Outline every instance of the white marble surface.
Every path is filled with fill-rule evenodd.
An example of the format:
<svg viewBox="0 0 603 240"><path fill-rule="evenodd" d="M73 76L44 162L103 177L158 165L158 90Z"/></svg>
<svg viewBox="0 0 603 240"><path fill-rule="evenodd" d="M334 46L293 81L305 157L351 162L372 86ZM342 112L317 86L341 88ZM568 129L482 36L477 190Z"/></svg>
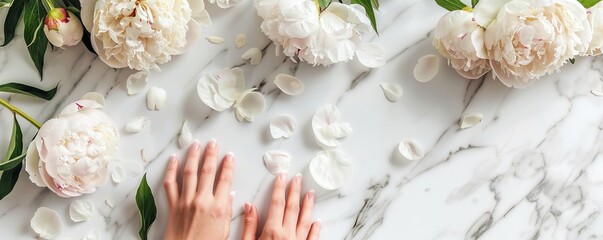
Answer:
<svg viewBox="0 0 603 240"><path fill-rule="evenodd" d="M443 64L433 82L422 84L413 80L412 71L418 57L436 52L431 45L432 31L439 17L445 13L431 0L383 0L379 19L380 37L368 36L386 48L387 65L374 71L363 68L356 63L338 64L327 68L298 64L274 55L274 48L259 30L259 20L249 0L233 8L226 10L208 6L215 25L203 32L203 36L216 35L225 37L227 44L213 45L200 38L187 54L178 57L151 76L149 86L164 87L168 93L166 108L158 112L147 112L143 94L130 97L125 92L125 79L131 71L110 69L82 46L64 50L56 49L47 55L44 81L40 82L27 54L21 34L7 47L0 48L0 82L16 81L44 87L61 85L55 100L44 102L20 96L1 95L42 121L54 116L60 108L91 90L107 96L106 110L120 127L135 116L149 116L152 124L138 134L122 133L119 158L142 162L141 149L149 162L145 169L158 204L158 218L151 230L152 239L161 239L166 221L166 203L161 183L168 156L173 153L183 155L184 151L177 148L177 135L183 120L187 119L195 137L203 141L216 137L223 152L232 151L236 153L235 210L231 239L240 238L243 202L251 201L265 211L273 177L264 168L261 157L265 151L279 149L289 151L295 157L290 173L305 172L310 159L319 149L311 136L310 121L315 109L326 103L336 104L355 131L340 147L353 158L355 170L353 178L338 191L321 197L313 215L324 222L321 239L603 239L603 217L599 214L603 204L603 99L592 96L589 91L602 85L603 59L579 57L575 65L565 66L560 73L542 79L531 88L524 90L509 89L488 77L473 81L464 80ZM141 176L131 177L117 185L109 181L94 194L79 197L94 202L99 214L88 222L74 223L68 217L68 207L73 199L64 199L31 183L23 170L14 191L0 202L0 239L34 239L29 221L35 210L43 205L61 213L65 227L61 239L81 239L88 231L99 230L102 239L136 239L139 226L134 194ZM247 80L247 87L259 86L268 103L268 111L251 124L237 122L233 112L214 113L196 97L196 83L201 75L231 66L243 66ZM300 129L290 140L272 141L268 136L268 124L271 118L284 113L297 118ZM403 137L413 137L422 143L428 154L422 161L400 164L392 157L397 144ZM301 96L291 97L278 92L271 80L279 73L291 73L304 80L307 89ZM378 86L381 81L397 82L404 87L404 96L398 103L389 103ZM485 121L471 129L459 130L458 120L464 113L483 112ZM266 55L259 66L250 66L239 58L248 47L262 48ZM0 112L1 150L6 147L11 114L3 108ZM234 48L234 37L241 32L247 34L249 42L243 49ZM34 136L34 129L22 120L27 139ZM104 203L108 199L116 204L112 209Z"/></svg>

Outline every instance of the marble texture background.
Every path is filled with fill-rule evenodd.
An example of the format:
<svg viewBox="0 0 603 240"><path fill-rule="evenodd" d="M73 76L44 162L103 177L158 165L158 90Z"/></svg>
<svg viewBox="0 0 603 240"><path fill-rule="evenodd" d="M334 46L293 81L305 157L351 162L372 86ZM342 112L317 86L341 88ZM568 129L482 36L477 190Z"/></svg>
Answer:
<svg viewBox="0 0 603 240"><path fill-rule="evenodd" d="M590 95L590 89L600 89L603 58L579 58L574 65L565 65L560 73L542 79L528 90L509 89L489 76L472 82L461 78L442 59L440 71L434 80L425 84L415 81L411 72L417 59L426 54L437 54L431 44L434 26L444 11L431 0L384 0L378 17L380 36L369 35L364 38L380 43L386 50L387 65L371 71L354 62L334 65L328 68L293 63L282 56L274 56L275 48L259 30L260 21L250 0L246 0L238 6L225 10L207 5L215 25L203 31L203 36L215 35L224 37L228 42L216 46L202 38L185 54L162 66L162 71L152 73L148 87L157 86L167 89L168 96L165 108L157 113L146 110L145 93L127 97L124 80L133 71L110 69L82 46L54 50L47 54L44 79L41 83L27 53L22 35L0 50L0 82L16 81L46 88L60 84L59 92L51 102L45 102L15 95L0 94L41 121L52 118L63 106L94 90L106 96L106 111L122 129L127 121L138 116L150 116L151 124L138 134L122 133L119 160L143 162L158 205L158 218L151 230L152 239L161 239L166 221L166 202L161 183L169 154L176 153L183 157L184 151L177 148L177 138L182 122L187 120L195 138L205 141L216 137L223 153L233 151L236 155L234 218L231 239L240 239L243 202L252 202L265 210L273 178L263 166L261 155L268 150L286 150L294 156L290 177L298 172L305 173L310 159L320 150L311 134L311 118L316 108L329 103L336 104L342 112L344 120L351 123L355 132L342 142L341 149L353 157L354 177L338 191L320 195L314 215L323 221L322 239L581 239L603 239L603 216L599 215L603 204L603 99ZM98 213L89 222L75 223L69 219L68 208L73 199L64 199L31 183L23 170L14 191L0 202L0 230L2 239L34 239L35 235L28 224L37 207L49 207L59 212L65 224L61 239L80 239L89 231L98 231L102 239L136 239L139 226L134 197L141 175L128 177L123 183L115 184L109 180L96 193L79 198L94 202ZM234 65L244 68L248 87L257 86L266 97L269 109L253 123L238 123L231 111L220 113L212 111L199 100L196 93L196 84L201 75ZM284 113L294 116L299 124L299 131L289 140L272 141L268 135L268 125L271 118ZM399 163L394 154L397 144L404 137L412 137L421 142L427 153L423 161ZM271 81L279 72L293 74L305 82L306 90L301 96L291 97L280 93ZM383 81L396 82L404 87L404 98L393 104L386 100L379 85ZM6 147L11 120L9 110L0 109L0 150ZM482 123L470 129L460 130L458 122L463 114L481 112L485 116ZM261 48L265 56L260 65L252 67L239 56L250 47ZM248 35L247 45L241 49L234 48L234 38L239 32ZM36 130L21 120L27 140L34 136Z"/></svg>

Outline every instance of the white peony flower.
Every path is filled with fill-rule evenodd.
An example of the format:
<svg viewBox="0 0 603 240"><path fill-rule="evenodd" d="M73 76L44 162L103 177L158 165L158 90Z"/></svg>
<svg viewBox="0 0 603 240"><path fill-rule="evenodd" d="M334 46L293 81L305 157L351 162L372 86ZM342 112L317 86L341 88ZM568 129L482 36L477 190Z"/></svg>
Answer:
<svg viewBox="0 0 603 240"><path fill-rule="evenodd" d="M495 19L491 21L487 19L479 19L485 15L480 13L479 5L500 0L484 0L479 3L474 12L477 22L489 23L485 33L485 43L491 66L495 74L505 85L520 88L524 88L530 85L536 79L546 74L556 71L572 57L586 52L593 36L587 18L586 10L579 2L572 0L513 0L503 5Z"/></svg>
<svg viewBox="0 0 603 240"><path fill-rule="evenodd" d="M186 48L196 37L199 28L210 25L211 21L204 7L203 1L169 0L80 0L82 7L81 15L83 24L91 33L91 42L100 59L111 67L118 68L127 67L138 70L160 70L158 64L166 63L171 60L171 56L183 53Z"/></svg>
<svg viewBox="0 0 603 240"><path fill-rule="evenodd" d="M208 1L212 4L217 4L218 6L219 7L224 9L232 7L240 2L240 0L210 0Z"/></svg>
<svg viewBox="0 0 603 240"><path fill-rule="evenodd" d="M44 32L49 42L53 45L58 47L69 46L73 46L79 43L83 36L83 30L82 25L79 19L72 13L68 11L63 8L55 8L50 10L44 21Z"/></svg>
<svg viewBox="0 0 603 240"><path fill-rule="evenodd" d="M436 26L433 44L440 53L442 55L447 58L450 65L462 76L469 79L477 79L490 71L490 67L484 43L484 29L477 24L473 18L473 13L462 10L456 10L448 13L441 18Z"/></svg>
<svg viewBox="0 0 603 240"><path fill-rule="evenodd" d="M55 118L50 120L43 125L35 139L29 147L26 159L26 170L30 175L30 180L40 187L47 187L61 197L75 197L83 194L95 192L96 188L102 184L107 174L107 164L113 159L117 149L119 138L118 131L108 116L102 110L102 106L96 102L88 100L80 100L69 105Z"/></svg>
<svg viewBox="0 0 603 240"><path fill-rule="evenodd" d="M603 3L599 3L594 6L588 9L587 13L588 15L588 20L591 26L592 34L592 41L591 41L588 49L585 54L590 56L594 56L602 54L603 42Z"/></svg>

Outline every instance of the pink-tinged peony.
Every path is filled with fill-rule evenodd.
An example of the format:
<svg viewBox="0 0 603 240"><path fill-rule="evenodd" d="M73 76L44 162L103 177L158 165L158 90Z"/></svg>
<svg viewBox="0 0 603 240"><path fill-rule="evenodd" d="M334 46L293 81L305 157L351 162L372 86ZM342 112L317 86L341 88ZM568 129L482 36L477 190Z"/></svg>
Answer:
<svg viewBox="0 0 603 240"><path fill-rule="evenodd" d="M55 8L50 10L44 21L44 32L49 42L56 47L71 46L78 44L81 40L83 36L83 30L82 25L79 19L72 13L68 11L63 8Z"/></svg>
<svg viewBox="0 0 603 240"><path fill-rule="evenodd" d="M599 3L594 6L588 9L587 13L588 15L588 20L591 26L592 32L592 40L590 43L589 48L584 55L594 56L602 54L603 42L603 3Z"/></svg>

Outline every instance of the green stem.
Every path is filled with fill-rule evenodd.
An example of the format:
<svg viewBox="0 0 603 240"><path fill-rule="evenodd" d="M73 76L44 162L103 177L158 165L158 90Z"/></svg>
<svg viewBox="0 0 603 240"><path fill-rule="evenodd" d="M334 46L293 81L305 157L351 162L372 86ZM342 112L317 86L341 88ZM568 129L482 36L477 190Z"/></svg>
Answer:
<svg viewBox="0 0 603 240"><path fill-rule="evenodd" d="M0 105L2 105L4 106L14 113L18 114L19 115L27 120L39 129L43 126L42 125L30 116L21 110L14 106L9 103L3 99L0 99Z"/></svg>

